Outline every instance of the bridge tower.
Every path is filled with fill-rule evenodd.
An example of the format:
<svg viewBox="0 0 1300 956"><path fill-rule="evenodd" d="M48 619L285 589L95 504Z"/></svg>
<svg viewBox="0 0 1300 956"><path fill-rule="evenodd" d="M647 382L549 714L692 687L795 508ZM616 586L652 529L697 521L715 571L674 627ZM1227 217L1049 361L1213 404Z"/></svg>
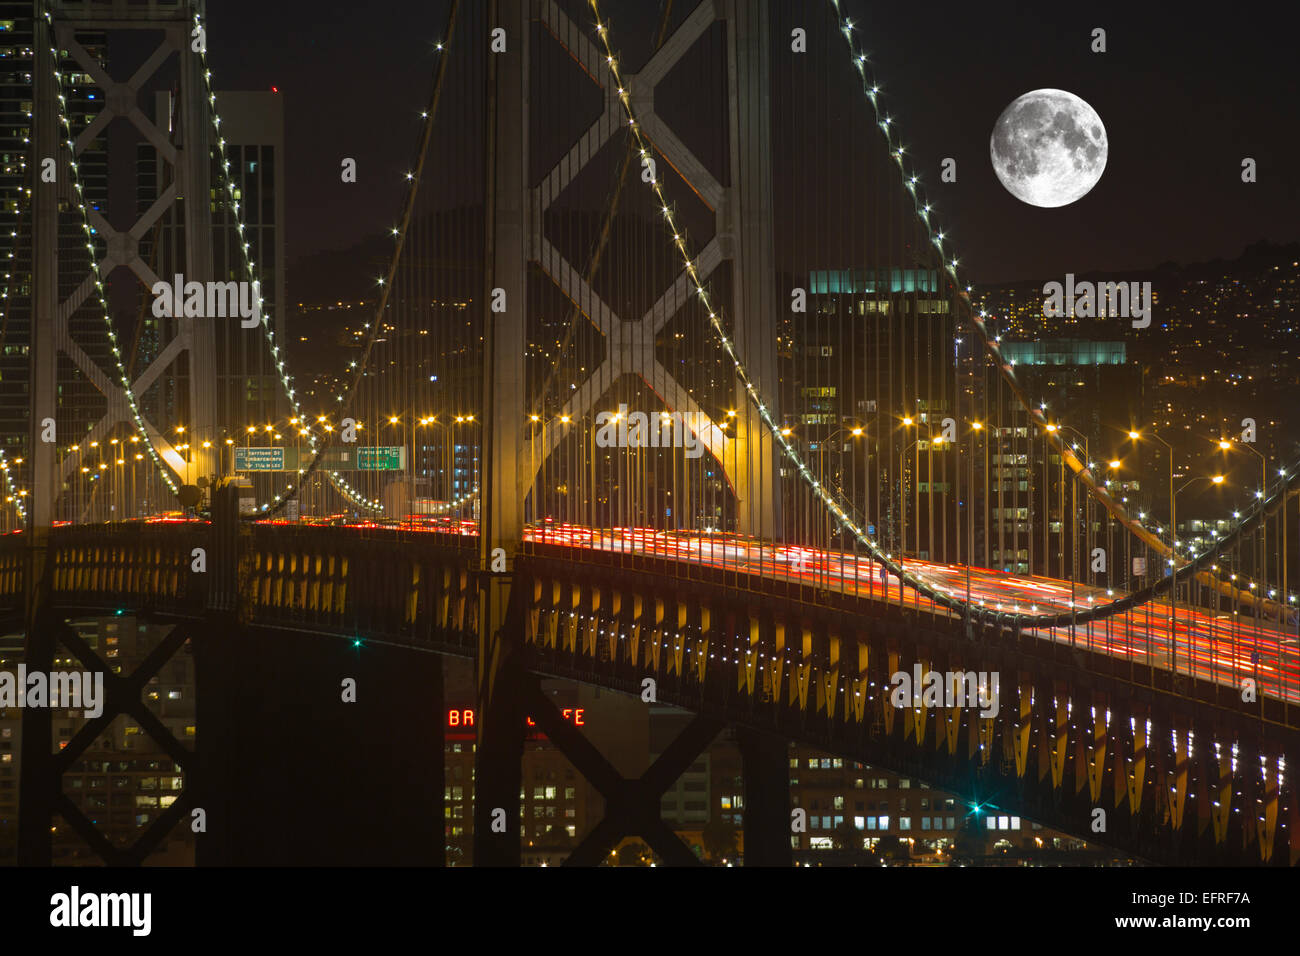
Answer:
<svg viewBox="0 0 1300 956"><path fill-rule="evenodd" d="M481 589L478 670L479 718L475 813L475 862L479 864L518 865L519 765L523 742L521 701L530 696L521 661L522 595L510 593L510 575L490 571L503 553L510 569L524 529L522 490L535 486L531 467L539 467L558 444L559 435L528 438L524 356L527 352L527 273L535 262L606 336L606 357L563 408L576 419L593 410L622 375L637 375L671 408L705 418L685 389L645 346L694 293L685 269L643 318L624 319L615 314L543 233L542 215L627 120L603 55L590 36L551 0L491 0L489 28L505 30L506 50L488 57L487 242L485 303L504 295L505 311L485 314L484 448L480 532ZM715 238L695 254L697 271L704 282L725 261L733 262L734 344L755 385L779 421L776 351L778 302L773 240L769 15L766 0L702 0L636 74L622 74L640 128L653 146L715 213ZM589 129L535 187L529 180L529 62L531 21L537 19L603 89L604 108ZM725 22L727 41L728 186L721 182L655 111L655 88L716 22ZM700 439L717 459L737 496L739 530L769 540L782 535L776 444L742 386L737 384L735 438L708 424ZM746 782L776 793L789 788L784 741L746 739ZM789 858L789 842L777 829L778 843L755 856L773 864ZM784 804L773 806L776 817L785 817Z"/></svg>
<svg viewBox="0 0 1300 956"><path fill-rule="evenodd" d="M139 240L170 209L183 225L184 281L208 282L213 276L211 130L201 51L207 39L197 32L196 17L203 18L205 1L48 0L53 22L47 24L43 15L46 3L36 0L37 35L67 54L104 92L105 105L69 148L58 117L60 87L53 73L60 68L45 42L36 42L33 76L35 104L32 169L40 170L42 159L55 158L57 175L53 184L34 176L32 332L32 412L36 432L32 446L32 516L35 528L48 527L61 483L76 462L70 455L59 469L54 444L39 441L39 423L54 416L56 404L55 357L64 353L107 402L106 414L79 441L101 441L115 425L133 418L123 383L108 375L71 337L69 321L75 312L97 297L93 273L85 276L68 299L60 299L59 203L76 210L77 197L71 165L120 116L135 126L171 169L171 184L127 230L115 229L100 211L89 209L89 223L107 247L98 269L105 278L119 266L128 267L148 289L161 280L140 255ZM179 374L181 356L187 357L189 415L185 425L191 454L184 458L156 423L142 417L149 440L170 469L187 482L216 473L215 452L201 447L206 439L217 449L215 339L210 319L176 317L174 335L129 386L137 400L162 374ZM125 80L113 76L77 41L77 31L136 32L162 39L135 74ZM175 55L178 63L177 103L170 130L159 128L140 108L142 90Z"/></svg>
<svg viewBox="0 0 1300 956"><path fill-rule="evenodd" d="M187 3L129 0L33 0L33 135L29 169L33 170L31 340L30 344L31 458L30 534L25 603L25 660L31 670L50 671L59 641L67 642L68 629L48 609L47 549L57 496L76 459L68 455L60 469L55 448L69 436L47 441L46 422L56 420L58 403L57 358L62 353L106 399L107 414L77 441L100 441L117 424L134 418L123 385L109 377L73 338L70 321L79 308L98 296L93 271L83 277L69 298L60 298L60 205L76 213L78 197L72 163L105 131L112 118L124 117L136 126L174 170L173 185L127 230L119 231L97 210L89 209L89 223L108 248L98 267L103 277L125 265L149 288L159 280L139 254L138 239L171 207L184 204L186 280L212 279L209 119L195 19L204 13L204 0ZM179 318L174 337L130 386L137 398L184 353L188 354L191 416L187 436L196 436L189 476L215 473L200 441L210 435L216 448L214 338L208 320ZM34 707L23 719L24 764L20 794L19 860L26 865L50 864L50 821L59 792L60 769L51 755L51 710ZM123 82L111 76L77 38L77 31L124 31L160 32L162 41L133 76ZM68 147L67 132L59 121L61 59L65 54L104 91L105 107ZM146 118L139 106L142 88L175 53L179 58L179 109L171 137ZM149 439L168 465L184 478L188 464L155 424L144 420ZM55 159L55 181L47 183L40 173L45 159Z"/></svg>

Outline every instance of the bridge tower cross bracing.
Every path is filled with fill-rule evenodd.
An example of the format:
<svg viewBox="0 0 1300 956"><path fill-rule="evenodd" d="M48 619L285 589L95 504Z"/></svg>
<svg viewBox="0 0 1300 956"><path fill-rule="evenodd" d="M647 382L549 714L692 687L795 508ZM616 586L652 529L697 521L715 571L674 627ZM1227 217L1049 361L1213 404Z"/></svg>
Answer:
<svg viewBox="0 0 1300 956"><path fill-rule="evenodd" d="M522 745L521 595L511 592L510 575L491 572L496 552L504 551L510 569L524 529L522 490L534 486L535 471L559 442L559 436L526 438L527 268L534 261L606 336L607 356L563 408L576 418L590 412L623 374L637 374L670 408L691 414L688 421L708 421L689 394L645 346L696 291L685 269L640 320L620 319L543 234L543 214L627 119L608 70L593 41L551 0L493 0L489 26L506 30L507 51L489 56L487 83L488 124L486 229L484 447L480 524L480 612L477 682L479 721L476 753L475 860L480 865L518 865L519 767ZM638 75L625 76L638 121L653 145L715 212L716 234L695 260L698 273L705 280L725 259L734 261L735 347L774 418L778 418L775 350L777 333L771 198L769 17L765 0L702 0ZM529 185L529 54L531 21L537 18L605 90L601 116L535 188ZM654 112L654 89L715 22L728 25L729 187L725 187ZM734 440L710 421L699 429L701 440L720 463L739 499L738 522L742 531L771 539L781 534L775 443L739 383L736 396L738 431ZM505 311L490 311L497 292L504 293ZM494 835L502 813L509 831Z"/></svg>
<svg viewBox="0 0 1300 956"><path fill-rule="evenodd" d="M769 10L764 0L702 0L638 73L622 73L641 132L715 215L715 235L693 259L703 282L726 260L733 261L735 348L774 419L779 420L779 386L776 363L777 321L772 204ZM737 431L731 438L705 416L685 387L659 362L649 344L696 291L685 268L641 318L621 318L542 232L543 215L628 120L603 56L590 37L551 0L534 0L537 18L605 92L602 113L529 194L528 255L606 337L606 357L561 409L576 420L594 409L622 375L636 374L668 407L701 424L696 436L717 460L738 500L738 530L772 540L782 534L776 444L740 385L736 393ZM725 187L655 111L655 88L719 20L727 23L728 163L730 185ZM538 470L564 437L557 429L533 438L528 460ZM532 474L520 486L533 486Z"/></svg>
<svg viewBox="0 0 1300 956"><path fill-rule="evenodd" d="M77 135L69 158L57 118L58 85L49 69L37 68L34 78L36 104L47 118L36 117L34 156L58 159L57 185L36 183L36 220L45 219L34 227L33 344L32 408L36 424L54 408L57 383L45 370L62 351L107 401L107 414L77 441L103 440L115 425L132 418L124 388L95 362L72 337L69 322L74 313L96 295L94 274L89 272L68 299L59 301L59 235L56 206L43 212L41 186L58 189L57 197L76 203L68 164L103 134L116 116L132 123L174 173L173 181L127 230L116 230L99 210L88 209L89 222L107 247L98 269L105 278L120 265L128 267L148 289L161 280L140 255L139 241L170 208L184 209L185 282L213 279L210 124L201 57L192 34L195 15L204 16L204 0L185 3L67 0L51 0L55 41L104 92L105 104L92 122ZM191 454L184 458L156 423L141 414L149 440L170 469L184 481L216 473L217 447L215 338L210 318L175 317L175 334L130 385L137 401L165 373L177 374L182 353L188 355L189 418L185 425ZM78 30L142 32L161 35L161 43L128 80L118 81L75 39ZM179 59L179 137L171 137L145 116L139 105L142 90L175 53ZM68 455L61 469L55 463L54 445L33 444L32 510L37 526L50 516L59 489L77 460ZM201 447L206 439L214 450Z"/></svg>

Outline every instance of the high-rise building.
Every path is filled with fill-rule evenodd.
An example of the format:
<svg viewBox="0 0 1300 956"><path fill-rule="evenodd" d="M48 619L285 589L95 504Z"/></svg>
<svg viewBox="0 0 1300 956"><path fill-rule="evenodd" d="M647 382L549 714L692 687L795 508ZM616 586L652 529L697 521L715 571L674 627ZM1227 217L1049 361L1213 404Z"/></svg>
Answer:
<svg viewBox="0 0 1300 956"><path fill-rule="evenodd" d="M958 415L959 380L952 307L937 270L913 268L857 268L812 271L806 279L807 311L789 316L784 420L822 484L838 492L886 547L926 558L952 556L956 541L958 460L933 437L942 433L944 419ZM788 464L784 465L786 478L794 477Z"/></svg>
<svg viewBox="0 0 1300 956"><path fill-rule="evenodd" d="M284 342L286 295L284 106L281 94L270 92L238 91L216 93L229 170L244 227L242 240L226 205L219 151L213 150L210 203L213 222L213 275L199 281L247 282L240 243L246 243L260 286L264 314L269 314L277 340ZM215 420L229 432L224 436L241 441L246 426L272 424L286 416L287 402L279 386L279 376L262 328L243 328L239 317L206 319L214 323L215 369L216 383ZM150 235L141 244L141 253L162 280L171 283L177 274L185 276L183 203L165 212ZM151 145L138 146L138 211L142 213L168 188L171 169ZM153 410L163 421L184 419L187 390L180 379L195 370L187 370L152 397ZM155 353L145 357L152 360L173 334L172 320L154 318L151 309L145 307L143 339ZM165 131L171 131L176 110L171 92L155 94L155 123ZM152 301L149 289L140 291Z"/></svg>

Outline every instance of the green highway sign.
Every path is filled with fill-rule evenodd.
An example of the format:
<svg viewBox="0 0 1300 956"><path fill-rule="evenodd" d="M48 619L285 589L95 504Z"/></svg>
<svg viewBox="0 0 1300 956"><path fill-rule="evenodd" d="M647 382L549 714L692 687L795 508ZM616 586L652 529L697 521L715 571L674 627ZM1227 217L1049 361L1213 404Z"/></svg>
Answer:
<svg viewBox="0 0 1300 956"><path fill-rule="evenodd" d="M281 447L234 447L234 471L285 471L285 449Z"/></svg>
<svg viewBox="0 0 1300 956"><path fill-rule="evenodd" d="M390 471L405 470L405 447L369 447L363 446L356 449L356 469L364 471Z"/></svg>

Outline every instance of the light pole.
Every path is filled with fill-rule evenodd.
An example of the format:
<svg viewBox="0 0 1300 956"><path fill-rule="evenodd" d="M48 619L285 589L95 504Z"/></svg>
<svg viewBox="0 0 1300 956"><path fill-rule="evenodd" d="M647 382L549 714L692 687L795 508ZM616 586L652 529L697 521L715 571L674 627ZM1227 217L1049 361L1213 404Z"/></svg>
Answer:
<svg viewBox="0 0 1300 956"><path fill-rule="evenodd" d="M917 438L905 446L900 453L900 500L903 504L901 508L901 527L904 547L899 550L899 565L902 566L906 543L906 515L905 500L904 463L908 452L917 448L916 459L919 472L919 443L928 439L931 445L942 445L944 441L942 434L936 436L932 435L927 439ZM914 475L914 488L916 492L917 502L916 508L917 514L916 548L919 552L920 537L919 532L919 475ZM902 589L903 581L900 574L900 606L903 598ZM911 419L905 419L905 424L909 424ZM918 608L920 598L918 594Z"/></svg>
<svg viewBox="0 0 1300 956"><path fill-rule="evenodd" d="M1174 472L1174 451L1172 445L1161 437L1156 429L1152 428L1151 435L1167 447L1169 454L1168 488L1169 492L1171 536L1171 581L1170 606L1171 646L1175 643L1176 633L1176 578L1177 562L1176 539L1176 506L1173 480ZM1129 438L1136 442L1141 438L1141 434L1135 430L1128 433Z"/></svg>
<svg viewBox="0 0 1300 956"><path fill-rule="evenodd" d="M1266 474L1267 468L1267 461L1264 455L1245 442L1235 443L1230 440L1220 440L1218 444L1221 450L1230 451L1237 443L1243 449L1255 455L1260 460L1261 470L1261 479L1259 489L1256 493L1256 497L1262 501L1265 495L1267 480ZM1262 581L1267 579L1267 570L1265 566L1267 561L1266 538L1267 522L1261 518L1260 527L1259 564L1257 568L1257 575Z"/></svg>
<svg viewBox="0 0 1300 956"><path fill-rule="evenodd" d="M1177 564L1176 541L1176 527L1175 525L1174 546L1174 552L1171 559L1171 626L1170 649L1170 669L1176 673L1176 614L1172 600L1172 596L1176 593L1176 578ZM1175 503L1176 495L1198 481L1208 481L1215 485L1221 485L1224 481L1223 475L1193 477L1186 482L1175 492L1171 494L1171 522Z"/></svg>
<svg viewBox="0 0 1300 956"><path fill-rule="evenodd" d="M972 636L971 611L970 607L971 595L971 567L974 556L975 537L974 530L974 510L968 500L967 509L967 526L966 581L965 605L966 619L965 625L967 638ZM987 517L988 499L987 484L988 480L987 457L987 442L984 442L985 456L984 476L985 488L983 497L986 516L984 527L987 553L988 528ZM969 459L969 471L970 479L967 490L968 499L973 495L975 461L974 450L972 447ZM971 441L977 434L982 436L983 424L974 420L971 424Z"/></svg>
<svg viewBox="0 0 1300 956"><path fill-rule="evenodd" d="M1066 425L1059 425L1060 430L1071 432L1084 443L1084 461L1091 470L1092 464L1088 437L1074 427ZM1086 512L1084 519L1085 527L1085 553L1091 555L1091 523ZM1074 540L1075 530L1072 530L1071 538L1072 542L1072 548L1077 548L1077 544ZM1077 516L1072 513L1072 529L1077 529L1075 522ZM1077 442L1071 442L1071 451L1077 451L1078 447ZM1090 505L1091 498L1086 498L1085 503L1085 512ZM1064 471L1064 460L1062 456L1062 475ZM1062 527L1064 527L1063 515L1062 517ZM1107 558L1109 563L1110 556L1108 554ZM1064 543L1064 536L1061 542Z"/></svg>
<svg viewBox="0 0 1300 956"><path fill-rule="evenodd" d="M905 444L900 447L899 460L899 513L900 511L898 550L901 562L902 556L906 549L906 492L905 457L908 446ZM910 416L906 416L901 420L904 428L910 428L914 422ZM900 601L901 599L901 577L900 579Z"/></svg>
<svg viewBox="0 0 1300 956"><path fill-rule="evenodd" d="M847 432L856 438L862 436L865 432L865 427L857 425L839 427L817 442L818 458L818 474L823 488L832 485L827 479L825 468L825 458L824 454L826 445L831 443L836 437ZM842 484L836 483L833 487L838 492L843 493ZM828 547L830 534L829 528L830 522L829 512L827 512L828 533L827 535Z"/></svg>

